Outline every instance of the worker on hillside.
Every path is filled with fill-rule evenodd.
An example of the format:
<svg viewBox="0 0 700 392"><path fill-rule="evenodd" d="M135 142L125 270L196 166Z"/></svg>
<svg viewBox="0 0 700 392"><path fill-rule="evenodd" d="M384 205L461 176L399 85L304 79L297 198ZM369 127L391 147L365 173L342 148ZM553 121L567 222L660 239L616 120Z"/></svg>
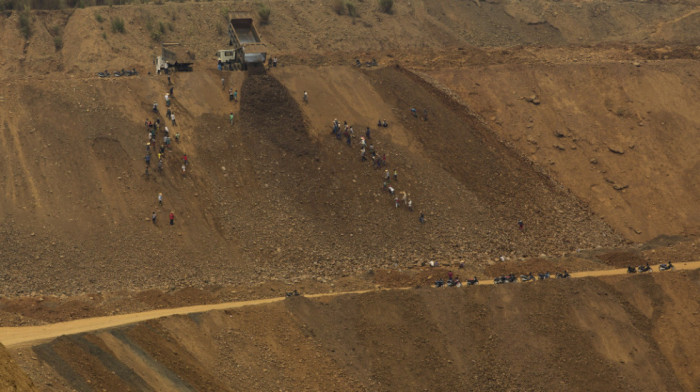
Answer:
<svg viewBox="0 0 700 392"><path fill-rule="evenodd" d="M168 107L170 106L170 98L169 93L166 93L164 96L167 108Z"/></svg>
<svg viewBox="0 0 700 392"><path fill-rule="evenodd" d="M518 223L519 230L522 232L524 229L524 224L522 220L519 220Z"/></svg>
<svg viewBox="0 0 700 392"><path fill-rule="evenodd" d="M233 90L231 87L229 90L229 100L232 101L234 100Z"/></svg>
<svg viewBox="0 0 700 392"><path fill-rule="evenodd" d="M308 95L307 91L304 91L303 96L303 101L306 103L308 103Z"/></svg>
<svg viewBox="0 0 700 392"><path fill-rule="evenodd" d="M230 124L231 125L233 125L234 117L234 115L232 111L229 116Z"/></svg>
<svg viewBox="0 0 700 392"><path fill-rule="evenodd" d="M163 206L163 197L162 193L159 193L158 196L158 202L160 206Z"/></svg>
<svg viewBox="0 0 700 392"><path fill-rule="evenodd" d="M155 211L153 211L152 214L152 223L155 224L156 224L156 222L157 216Z"/></svg>
<svg viewBox="0 0 700 392"><path fill-rule="evenodd" d="M413 107L411 107L410 110L412 115L417 118L417 110Z"/></svg>
<svg viewBox="0 0 700 392"><path fill-rule="evenodd" d="M238 98L238 94L237 90L234 90L233 97L234 102L238 102L237 96Z"/></svg>
<svg viewBox="0 0 700 392"><path fill-rule="evenodd" d="M225 79L223 78L221 79L222 89L226 90L225 89Z"/></svg>
<svg viewBox="0 0 700 392"><path fill-rule="evenodd" d="M370 134L370 127L367 127L366 130L365 136L367 140L371 139Z"/></svg>
<svg viewBox="0 0 700 392"><path fill-rule="evenodd" d="M394 181L398 181L398 174L397 169L394 169L393 174Z"/></svg>
<svg viewBox="0 0 700 392"><path fill-rule="evenodd" d="M176 122L174 113L171 113L170 118L173 126L176 126Z"/></svg>
<svg viewBox="0 0 700 392"><path fill-rule="evenodd" d="M182 158L183 159L183 163L186 167L188 164L188 158L187 154L184 154Z"/></svg>
<svg viewBox="0 0 700 392"><path fill-rule="evenodd" d="M419 221L422 224L424 224L425 220L425 217L423 212L420 212Z"/></svg>
<svg viewBox="0 0 700 392"><path fill-rule="evenodd" d="M169 214L170 225L174 225L174 213L172 210Z"/></svg>

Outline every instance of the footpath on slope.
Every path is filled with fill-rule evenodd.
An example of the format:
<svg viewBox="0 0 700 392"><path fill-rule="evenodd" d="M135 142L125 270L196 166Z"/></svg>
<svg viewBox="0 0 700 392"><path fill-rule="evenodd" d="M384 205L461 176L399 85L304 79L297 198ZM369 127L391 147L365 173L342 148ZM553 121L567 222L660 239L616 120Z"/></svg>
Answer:
<svg viewBox="0 0 700 392"><path fill-rule="evenodd" d="M256 305L270 304L284 300L287 297L277 297L264 299L191 306L157 310L128 314L83 319L38 326L20 327L6 327L0 328L0 343L8 348L19 348L32 346L65 335L69 335L117 327L169 316L201 313L216 310L223 310ZM570 278L600 277L607 276L624 275L628 273L626 268L620 269L573 272ZM400 288L379 288L372 290L364 290L303 295L308 298L317 298L359 294L380 291L407 290L413 287L404 287ZM689 270L700 269L700 261L678 263L674 265L676 270ZM491 280L478 281L480 285L491 285L495 283ZM658 273L658 266L652 266L657 268L651 271Z"/></svg>

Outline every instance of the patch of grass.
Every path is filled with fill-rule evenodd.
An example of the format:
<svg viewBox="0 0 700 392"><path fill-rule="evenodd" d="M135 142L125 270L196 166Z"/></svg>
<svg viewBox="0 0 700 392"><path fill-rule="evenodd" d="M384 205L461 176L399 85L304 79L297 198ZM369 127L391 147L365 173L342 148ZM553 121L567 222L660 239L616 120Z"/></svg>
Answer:
<svg viewBox="0 0 700 392"><path fill-rule="evenodd" d="M120 17L116 17L112 19L111 20L112 31L115 33L125 33L125 27L124 20Z"/></svg>
<svg viewBox="0 0 700 392"><path fill-rule="evenodd" d="M218 23L216 26L217 35L222 36L224 35L224 27L222 23Z"/></svg>
<svg viewBox="0 0 700 392"><path fill-rule="evenodd" d="M344 15L346 11L346 5L345 0L333 0L332 7L335 12L339 15Z"/></svg>
<svg viewBox="0 0 700 392"><path fill-rule="evenodd" d="M106 40L107 38L106 32L103 32L102 34L102 38Z"/></svg>
<svg viewBox="0 0 700 392"><path fill-rule="evenodd" d="M163 22L159 22L159 30L161 34L165 34L166 30L166 27L164 23Z"/></svg>
<svg viewBox="0 0 700 392"><path fill-rule="evenodd" d="M258 14L260 18L262 24L268 24L271 12L271 10L269 6L263 4L259 4L258 9Z"/></svg>
<svg viewBox="0 0 700 392"><path fill-rule="evenodd" d="M32 34L31 17L28 9L27 9L19 14L18 27L23 37L28 40Z"/></svg>
<svg viewBox="0 0 700 392"><path fill-rule="evenodd" d="M222 7L220 10L220 14L223 19L227 21L228 21L229 14L230 10L228 7Z"/></svg>
<svg viewBox="0 0 700 392"><path fill-rule="evenodd" d="M55 36L53 40L54 40L54 44L56 51L58 51L62 49L63 45L63 41L61 36Z"/></svg>
<svg viewBox="0 0 700 392"><path fill-rule="evenodd" d="M388 14L392 13L393 4L393 0L379 0L379 7L381 11Z"/></svg>
<svg viewBox="0 0 700 392"><path fill-rule="evenodd" d="M346 4L347 9L348 11L348 15L354 18L358 16L358 12L356 7L354 3L348 1Z"/></svg>
<svg viewBox="0 0 700 392"><path fill-rule="evenodd" d="M162 33L158 30L153 30L150 35L151 35L151 38L153 41L160 42L162 38Z"/></svg>
<svg viewBox="0 0 700 392"><path fill-rule="evenodd" d="M104 18L101 14L97 13L96 15L95 13L95 17L98 23L100 23L104 22Z"/></svg>
<svg viewBox="0 0 700 392"><path fill-rule="evenodd" d="M174 30L174 25L172 23L168 22L165 24L167 25L167 29L171 32L175 31Z"/></svg>

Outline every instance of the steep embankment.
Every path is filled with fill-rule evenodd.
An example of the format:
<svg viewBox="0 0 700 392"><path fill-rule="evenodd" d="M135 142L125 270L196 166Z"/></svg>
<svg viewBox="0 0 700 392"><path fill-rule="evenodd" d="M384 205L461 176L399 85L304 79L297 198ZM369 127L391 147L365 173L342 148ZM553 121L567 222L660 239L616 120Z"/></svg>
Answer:
<svg viewBox="0 0 700 392"><path fill-rule="evenodd" d="M28 392L35 391L34 385L27 375L20 369L7 351L4 346L0 345L0 390L8 392Z"/></svg>
<svg viewBox="0 0 700 392"><path fill-rule="evenodd" d="M560 280L501 286L481 286L458 289L433 289L383 292L320 299L292 298L281 303L168 318L101 332L63 337L22 352L22 364L41 385L49 381L55 390L77 389L92 390L159 389L182 390L238 390L305 389L312 385L322 390L412 390L433 389L586 390L631 389L642 391L691 391L698 382L699 350L692 325L698 321L698 279L698 270L648 275ZM25 359L36 355L37 361Z"/></svg>
<svg viewBox="0 0 700 392"><path fill-rule="evenodd" d="M456 260L468 256L468 261L502 255L523 256L618 244L620 238L583 206L497 140L473 118L462 114L462 108L428 85L397 70L388 68L367 74L343 67L325 71L331 78L363 86L356 100L350 100L320 76L291 77L294 67L278 73L298 99L300 80L312 93L312 101L303 110L285 86L272 75L227 74L226 87L221 89L219 75L212 71L180 74L174 77L176 126L161 117L165 106L161 93L169 88L164 77L142 75L130 78L66 80L45 79L48 83L14 81L5 91L11 100L4 110L13 114L1 127L5 160L2 255L8 260L3 282L5 292L97 290L204 285L301 276L338 276L390 264L411 265L427 259ZM408 191L417 211L394 207L391 196L382 190L382 174L367 162L360 162L357 136L352 148L330 136L328 121L344 113L359 133L380 116L376 109L365 112L364 107L382 108L381 117L391 120L390 128L375 131L371 141L380 155L387 154L388 168L399 172L396 192ZM156 170L156 152L152 152L151 173L145 176L145 118L161 118L182 139L165 152L163 172ZM408 116L408 107L430 107L429 122ZM226 100L228 86L241 92L240 108ZM188 154L190 164L184 176L180 170L183 154ZM162 103L159 117L148 111L153 101ZM232 128L225 114L232 110L239 113ZM175 211L175 226L167 225L168 212ZM516 229L519 218L527 224L525 234ZM418 223L418 210L426 213L426 225ZM156 196L162 191L165 205L159 207ZM159 217L155 225L148 219L154 210ZM336 112L338 106L357 109ZM157 137L157 145L162 144L162 131Z"/></svg>
<svg viewBox="0 0 700 392"><path fill-rule="evenodd" d="M459 95L463 102L482 116L497 133L533 161L544 167L617 230L631 239L645 241L660 235L691 235L700 233L699 184L695 178L700 169L697 147L700 143L700 116L691 103L700 98L700 79L696 61L648 61L640 62L615 61L571 54L575 58L581 58L585 63L571 63L566 59L553 59L557 64L543 64L536 61L504 65L466 66L456 69L425 70L427 74ZM673 52L660 49L655 54L673 56ZM537 104L527 101L536 96Z"/></svg>

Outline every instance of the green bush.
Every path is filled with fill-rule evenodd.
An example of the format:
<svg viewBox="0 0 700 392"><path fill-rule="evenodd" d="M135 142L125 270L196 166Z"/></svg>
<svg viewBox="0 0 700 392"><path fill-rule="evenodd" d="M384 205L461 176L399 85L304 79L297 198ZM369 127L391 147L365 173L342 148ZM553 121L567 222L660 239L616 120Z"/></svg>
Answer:
<svg viewBox="0 0 700 392"><path fill-rule="evenodd" d="M393 2L393 0L379 0L379 7L382 12L388 13L388 14L392 12Z"/></svg>
<svg viewBox="0 0 700 392"><path fill-rule="evenodd" d="M31 19L28 9L20 13L19 18L18 25L20 32L25 39L29 39L32 34Z"/></svg>
<svg viewBox="0 0 700 392"><path fill-rule="evenodd" d="M55 48L57 51L61 50L63 46L63 41L61 36L55 36L54 38L54 42Z"/></svg>
<svg viewBox="0 0 700 392"><path fill-rule="evenodd" d="M151 34L151 38L153 41L160 42L162 38L162 33L158 30L152 30L150 36Z"/></svg>
<svg viewBox="0 0 700 392"><path fill-rule="evenodd" d="M116 17L111 20L112 30L115 33L125 33L125 29L124 20L120 17Z"/></svg>
<svg viewBox="0 0 700 392"><path fill-rule="evenodd" d="M95 17L98 23L102 23L104 20L103 16L101 14L97 13L96 15L95 13Z"/></svg>
<svg viewBox="0 0 700 392"><path fill-rule="evenodd" d="M357 7L355 7L355 3L352 3L348 1L345 5L347 8L348 6L348 15L352 16L353 18L357 16Z"/></svg>
<svg viewBox="0 0 700 392"><path fill-rule="evenodd" d="M346 5L348 12L349 15L353 17L354 17L358 16L357 9L354 3L350 2L347 2Z"/></svg>
<svg viewBox="0 0 700 392"><path fill-rule="evenodd" d="M344 15L346 11L346 5L345 0L334 0L333 3L333 8L335 12L339 15Z"/></svg>
<svg viewBox="0 0 700 392"><path fill-rule="evenodd" d="M159 22L159 30L161 34L165 34L166 30L165 24L163 22Z"/></svg>
<svg viewBox="0 0 700 392"><path fill-rule="evenodd" d="M262 25L263 24L268 24L271 12L271 11L270 7L262 4L260 4L258 10L258 14L261 20Z"/></svg>

